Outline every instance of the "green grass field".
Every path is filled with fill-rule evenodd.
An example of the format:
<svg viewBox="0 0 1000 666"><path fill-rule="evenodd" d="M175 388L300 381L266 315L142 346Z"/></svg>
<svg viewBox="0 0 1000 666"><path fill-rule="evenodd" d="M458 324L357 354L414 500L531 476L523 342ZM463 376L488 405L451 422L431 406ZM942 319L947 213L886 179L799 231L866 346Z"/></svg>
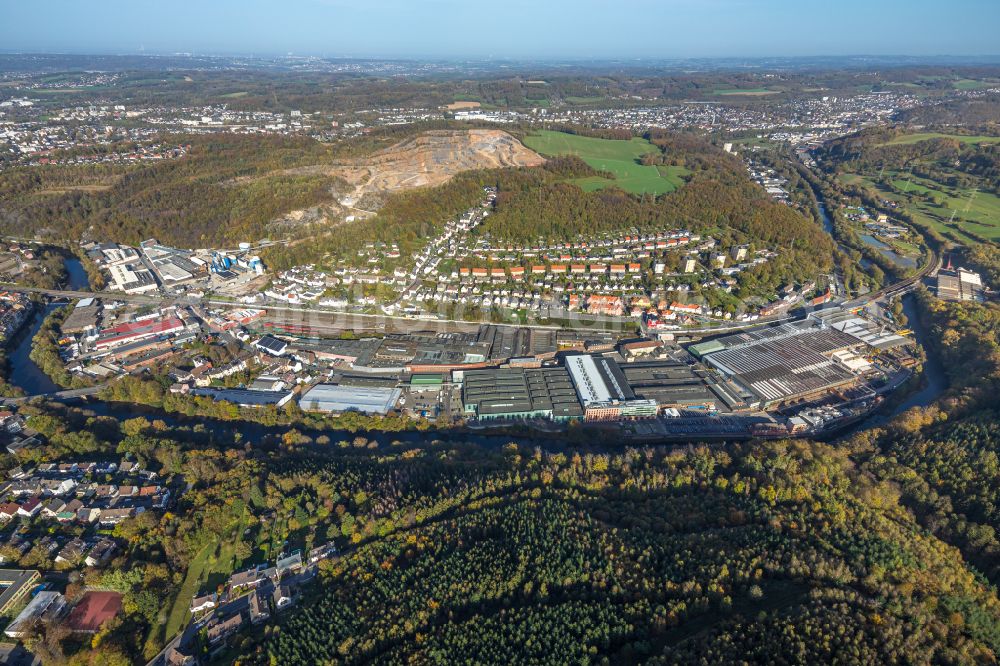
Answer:
<svg viewBox="0 0 1000 666"><path fill-rule="evenodd" d="M236 542L242 531L243 524L241 523L230 530L219 543L209 543L190 562L185 579L180 588L169 613L165 625L153 628L153 632L162 628L161 643L173 637L183 628L190 616L190 600L200 591L213 592L216 585L233 572L235 556Z"/></svg>
<svg viewBox="0 0 1000 666"><path fill-rule="evenodd" d="M524 142L526 146L546 156L577 155L593 168L611 173L615 176L614 180L598 177L591 177L571 180L586 191L595 191L612 185L627 191L638 194L646 193L661 194L676 190L684 183L681 177L690 172L682 167L667 167L643 166L637 161L644 155L657 152L657 148L644 139L634 138L628 141L585 137L543 129L536 134L525 137Z"/></svg>
<svg viewBox="0 0 1000 666"><path fill-rule="evenodd" d="M900 145L911 144L932 139L943 138L955 139L963 143L975 144L984 143L1000 143L1000 136L994 136L974 135L970 136L949 134L932 132L922 133L907 134L895 138L890 141L879 145Z"/></svg>
<svg viewBox="0 0 1000 666"><path fill-rule="evenodd" d="M78 93L99 90L106 90L110 89L110 86L77 86L79 87L66 88L34 89L31 94L48 95L58 95Z"/></svg>
<svg viewBox="0 0 1000 666"><path fill-rule="evenodd" d="M924 195L931 193L933 190L919 182L919 179L910 179L898 178L891 181L893 186L897 189L905 193L909 193L911 192Z"/></svg>
<svg viewBox="0 0 1000 666"><path fill-rule="evenodd" d="M661 177L665 179L673 185L675 190L681 188L685 183L684 177L688 176L691 172L686 167L680 166L674 166L664 165L656 167Z"/></svg>
<svg viewBox="0 0 1000 666"><path fill-rule="evenodd" d="M963 242L975 244L977 240L964 232L968 231L1000 244L1000 197L980 190L952 188L932 180L916 177L906 173L888 172L892 189L882 188L871 178L856 174L845 174L839 179L846 184L861 184L874 190L886 199L900 202L919 224L933 228L942 234Z"/></svg>
<svg viewBox="0 0 1000 666"><path fill-rule="evenodd" d="M1000 84L994 81L993 82L970 79L961 79L953 82L953 87L959 90L969 90L995 87Z"/></svg>
<svg viewBox="0 0 1000 666"><path fill-rule="evenodd" d="M602 102L605 98L601 96L566 96L563 100L572 104L590 104Z"/></svg>
<svg viewBox="0 0 1000 666"><path fill-rule="evenodd" d="M715 89L712 94L725 96L730 95L743 95L762 96L776 94L780 93L782 91L773 90L766 88L731 89L730 89Z"/></svg>

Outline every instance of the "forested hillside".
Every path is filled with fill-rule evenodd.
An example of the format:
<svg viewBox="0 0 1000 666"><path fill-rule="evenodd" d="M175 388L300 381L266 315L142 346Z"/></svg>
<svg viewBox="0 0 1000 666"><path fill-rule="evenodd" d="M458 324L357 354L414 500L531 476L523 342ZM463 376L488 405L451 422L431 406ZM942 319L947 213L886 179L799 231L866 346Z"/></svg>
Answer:
<svg viewBox="0 0 1000 666"><path fill-rule="evenodd" d="M920 297L921 314L938 341L930 352L939 354L950 381L950 389L936 405L907 412L887 427L866 431L855 436L850 443L860 461L878 477L896 483L901 492L901 502L911 508L922 525L942 539L962 549L964 555L995 583L1000 581L1000 435L1000 415L995 398L1000 390L1000 307L994 304L944 303L923 292Z"/></svg>
<svg viewBox="0 0 1000 666"><path fill-rule="evenodd" d="M258 663L590 663L793 662L797 663L931 661L969 662L990 657L1000 645L1000 609L994 591L962 563L960 555L919 528L896 501L896 490L857 471L845 454L825 445L776 443L684 452L627 449L613 454L550 454L510 447L497 454L460 447L430 450L413 456L379 455L363 464L309 455L278 464L267 478L269 503L290 497L326 508L355 546L322 570L322 591L259 645Z"/></svg>
<svg viewBox="0 0 1000 666"><path fill-rule="evenodd" d="M567 241L603 233L619 234L682 228L718 239L722 245L755 241L760 247L780 249L777 259L743 274L741 284L743 296L775 290L783 280L804 280L832 269L836 250L833 242L818 223L791 207L776 202L749 179L741 162L698 136L651 132L647 138L663 152L642 157L644 162L683 167L691 172L687 184L675 191L658 197L632 195L614 187L588 193L563 180L579 175L554 172L543 178L544 170L503 170L496 175L498 194L495 213L484 222L483 231L499 239L516 243Z"/></svg>
<svg viewBox="0 0 1000 666"><path fill-rule="evenodd" d="M0 228L4 233L74 240L86 236L98 239L134 243L153 237L190 248L233 240L256 239L266 234L266 224L282 213L330 201L331 178L320 176L294 176L271 173L283 169L328 159L329 149L310 139L219 135L191 138L187 156L147 165L83 165L18 168L0 174Z"/></svg>
<svg viewBox="0 0 1000 666"><path fill-rule="evenodd" d="M151 237L186 248L263 238L273 232L268 223L291 211L331 203L338 180L321 172L298 173L295 169L368 154L424 129L423 125L385 128L335 145L324 144L307 137L254 136L227 134L163 137L171 145L185 145L184 157L132 164L70 164L11 168L0 173L0 232L20 237L27 236L74 241L86 237L134 244ZM428 122L426 129L439 126Z"/></svg>

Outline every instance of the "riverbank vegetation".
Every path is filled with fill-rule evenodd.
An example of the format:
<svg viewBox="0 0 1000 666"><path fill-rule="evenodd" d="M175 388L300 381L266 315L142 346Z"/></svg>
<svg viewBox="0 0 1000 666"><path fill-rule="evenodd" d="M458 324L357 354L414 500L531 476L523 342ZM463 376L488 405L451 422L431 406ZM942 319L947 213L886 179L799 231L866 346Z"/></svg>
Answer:
<svg viewBox="0 0 1000 666"><path fill-rule="evenodd" d="M6 347L0 347L0 397L11 398L23 396L24 391L17 386L11 383L9 379L10 375L10 366Z"/></svg>
<svg viewBox="0 0 1000 666"><path fill-rule="evenodd" d="M61 325L73 310L73 305L57 308L48 315L33 338L30 358L53 382L66 389L75 388L82 388L94 385L94 381L83 376L69 372L60 354L59 343L61 336Z"/></svg>
<svg viewBox="0 0 1000 666"><path fill-rule="evenodd" d="M164 386L170 384L166 378L126 376L105 386L100 393L101 399L113 402L137 404L160 409L170 413L188 417L203 417L228 421L246 421L268 427L283 426L305 430L340 430L348 432L400 432L410 430L425 431L433 424L425 419L416 419L399 415L380 416L349 412L334 416L302 411L294 399L281 408L272 406L242 408L231 402L214 400L210 397L172 393ZM296 431L289 431L289 436L294 440Z"/></svg>
<svg viewBox="0 0 1000 666"><path fill-rule="evenodd" d="M16 282L24 286L43 289L58 289L64 286L67 275L64 263L64 256L62 250L44 245L37 250L36 257L25 265L25 270L16 276Z"/></svg>

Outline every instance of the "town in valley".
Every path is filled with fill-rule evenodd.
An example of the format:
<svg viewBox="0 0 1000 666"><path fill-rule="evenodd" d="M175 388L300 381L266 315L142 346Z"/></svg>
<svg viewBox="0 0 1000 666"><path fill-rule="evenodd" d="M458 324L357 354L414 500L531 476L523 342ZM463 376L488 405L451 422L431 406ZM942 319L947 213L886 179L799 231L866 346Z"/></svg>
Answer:
<svg viewBox="0 0 1000 666"><path fill-rule="evenodd" d="M968 39L922 18L887 35L805 8L839 36L817 35L812 49L876 51L876 55L729 57L735 48L763 54L782 41L777 3L761 3L770 27L730 0L722 4L757 35L705 24L704 8L674 8L694 21L681 32L658 7L632 41L673 39L692 55L600 42L622 18L590 3L570 27L543 49L520 35L501 45L486 20L447 0L428 10L440 26L404 7L375 35L359 8L294 2L278 17L249 1L245 13L275 21L265 37L231 1L225 25L213 7L187 35L165 9L99 8L106 48L62 25L83 10L62 6L51 36L0 29L0 200L0 665L147 666L406 663L994 663L1000 654L996 391L1000 387L1000 62L985 27L967 25ZM450 57L382 57L413 48L412 31ZM11 24L38 24L38 9L10 7ZM531 22L569 19L547 6L533 8ZM370 56L332 55L330 25L349 50ZM987 26L995 10L962 0ZM129 46L119 36L138 32L156 46ZM291 17L303 24L293 42L284 37ZM217 48L196 42L210 25Z"/></svg>

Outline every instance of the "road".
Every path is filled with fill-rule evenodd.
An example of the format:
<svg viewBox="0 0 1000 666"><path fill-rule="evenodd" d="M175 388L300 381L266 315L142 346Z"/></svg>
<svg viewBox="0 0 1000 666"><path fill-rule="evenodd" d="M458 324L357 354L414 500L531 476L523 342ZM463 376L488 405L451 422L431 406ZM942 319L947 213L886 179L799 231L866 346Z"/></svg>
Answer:
<svg viewBox="0 0 1000 666"><path fill-rule="evenodd" d="M70 399L91 396L97 394L108 385L105 383L90 387L75 389L70 389L51 393L12 398L0 398L0 404L7 405L17 404L34 398L63 399Z"/></svg>
<svg viewBox="0 0 1000 666"><path fill-rule="evenodd" d="M350 313L316 307L266 303L258 304L271 314L287 312L287 323L298 323L315 328L324 328L332 330L378 330L388 332L422 331L438 328L463 331L469 331L490 321L473 321L441 318L422 319L381 314ZM58 299L102 298L147 305L169 305L192 306L208 305L232 308L242 307L240 303L229 300L183 296L178 297L155 294L126 294L119 292L104 292L58 289L47 289L9 284L3 284L1 288L14 292L43 295ZM847 309L859 307L887 296L898 295L910 290L923 278L940 267L940 258L933 255L930 262L915 275L841 305ZM780 314L745 322L727 322L718 326L695 328L680 328L672 332L682 335L723 333L771 323L779 323L797 318L801 315ZM581 315L573 320L571 327L536 324L516 324L524 328L553 331L566 329L608 331L604 318Z"/></svg>
<svg viewBox="0 0 1000 666"><path fill-rule="evenodd" d="M940 270L943 259L932 252L926 265L914 275L886 286L879 290L850 301L844 303L844 307L850 309L863 306L874 301L880 300L884 297L902 295L918 286L924 278Z"/></svg>
<svg viewBox="0 0 1000 666"><path fill-rule="evenodd" d="M329 326L345 329L378 328L372 324L389 321L405 322L407 328L430 328L443 325L474 327L484 322L440 318L430 319L419 319L381 314L351 313L306 306L265 303L258 304L270 312L285 312L321 316L335 320ZM124 301L138 304L191 306L198 305L211 305L231 308L250 307L230 300L145 294L126 294L119 292L103 292L36 288L10 284L1 284L0 288L13 292L44 295L59 299L72 299L95 298ZM562 327L552 325L526 324L522 327L544 330L558 330ZM592 328L584 322L580 322L578 328Z"/></svg>

